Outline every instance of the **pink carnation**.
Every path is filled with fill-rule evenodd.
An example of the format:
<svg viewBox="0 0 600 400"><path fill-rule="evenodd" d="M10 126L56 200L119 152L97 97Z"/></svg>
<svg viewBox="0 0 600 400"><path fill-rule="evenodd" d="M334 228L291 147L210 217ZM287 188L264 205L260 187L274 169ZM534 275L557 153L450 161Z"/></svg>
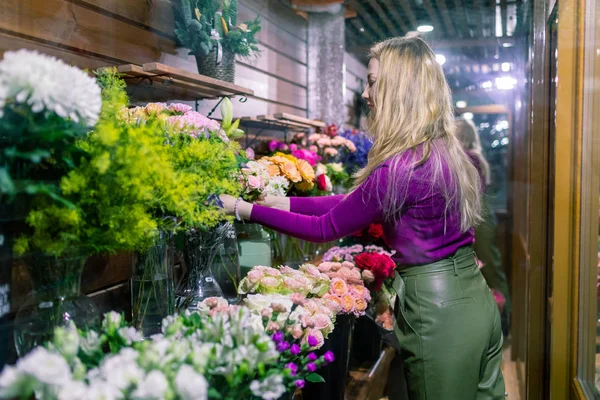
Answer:
<svg viewBox="0 0 600 400"><path fill-rule="evenodd" d="M175 112L183 113L184 114L192 110L192 107L186 104L180 103L173 103L168 106L168 110Z"/></svg>
<svg viewBox="0 0 600 400"><path fill-rule="evenodd" d="M299 339L303 336L304 332L304 330L300 324L295 324L292 326L291 333L295 340L296 339L298 340Z"/></svg>

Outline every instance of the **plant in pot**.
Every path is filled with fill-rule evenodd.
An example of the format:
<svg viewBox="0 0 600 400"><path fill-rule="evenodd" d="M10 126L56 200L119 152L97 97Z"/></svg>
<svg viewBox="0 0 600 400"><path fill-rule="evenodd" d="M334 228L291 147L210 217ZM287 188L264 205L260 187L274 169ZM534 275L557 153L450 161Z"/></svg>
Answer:
<svg viewBox="0 0 600 400"><path fill-rule="evenodd" d="M259 53L258 42L256 35L261 29L259 18L237 25L237 0L176 0L175 5L175 34L181 45L189 49L191 54L196 57L199 74L233 83L235 76L235 56L248 57Z"/></svg>

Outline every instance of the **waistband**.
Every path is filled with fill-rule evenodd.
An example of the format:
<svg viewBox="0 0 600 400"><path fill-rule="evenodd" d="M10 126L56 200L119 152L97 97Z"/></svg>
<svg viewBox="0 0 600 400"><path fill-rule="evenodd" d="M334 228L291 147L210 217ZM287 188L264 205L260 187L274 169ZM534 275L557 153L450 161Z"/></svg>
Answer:
<svg viewBox="0 0 600 400"><path fill-rule="evenodd" d="M474 260L475 253L472 246L465 246L457 250L455 254L447 258L428 264L414 266L396 270L397 274L403 277L450 271L454 271L458 269L470 268L477 265Z"/></svg>

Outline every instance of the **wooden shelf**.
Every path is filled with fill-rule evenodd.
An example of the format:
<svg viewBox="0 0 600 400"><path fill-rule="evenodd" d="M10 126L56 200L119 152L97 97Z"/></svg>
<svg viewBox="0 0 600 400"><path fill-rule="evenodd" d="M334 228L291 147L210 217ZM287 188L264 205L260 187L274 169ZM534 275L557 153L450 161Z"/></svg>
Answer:
<svg viewBox="0 0 600 400"><path fill-rule="evenodd" d="M301 131L305 131L313 129L319 129L327 125L320 121L308 119L290 114L281 114L267 115L260 115L256 117L247 117L241 118L242 125L246 127L269 130Z"/></svg>
<svg viewBox="0 0 600 400"><path fill-rule="evenodd" d="M117 67L118 72L122 74L128 85L128 92L134 101L193 101L201 99L214 99L224 97L230 97L238 95L245 96L253 96L255 92L246 88L195 73L159 63L154 62L141 65L125 64Z"/></svg>

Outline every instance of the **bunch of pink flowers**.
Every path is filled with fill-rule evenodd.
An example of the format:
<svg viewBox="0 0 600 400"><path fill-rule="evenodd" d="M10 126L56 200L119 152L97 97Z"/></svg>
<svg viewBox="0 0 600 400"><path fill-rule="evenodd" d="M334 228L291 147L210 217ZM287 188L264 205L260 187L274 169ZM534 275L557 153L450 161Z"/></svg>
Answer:
<svg viewBox="0 0 600 400"><path fill-rule="evenodd" d="M270 176L267 166L267 163L259 161L248 161L243 167L240 172L239 179L244 189L244 198L249 201L252 201L267 195L282 197L285 196L290 185L289 181L284 176Z"/></svg>
<svg viewBox="0 0 600 400"><path fill-rule="evenodd" d="M331 279L330 290L323 298L327 306L332 309L339 308L338 313L351 314L358 316L364 315L371 297L369 290L365 286L365 281L372 281L373 277L371 271L362 271L351 262L345 261L343 263L337 262L323 262L317 268Z"/></svg>
<svg viewBox="0 0 600 400"><path fill-rule="evenodd" d="M353 262L355 256L364 252L373 253L377 253L387 255L391 257L395 252L388 252L382 247L373 245L365 246L358 244L354 245L341 247L337 246L330 248L323 256L322 260L326 262L326 261L330 261L341 262L346 261Z"/></svg>
<svg viewBox="0 0 600 400"><path fill-rule="evenodd" d="M306 264L301 266L298 270L293 269L287 266L281 266L276 268L261 266L256 266L252 268L238 286L238 294L245 294L256 293L267 294L282 294L287 295L295 293L305 296L314 297L320 297L329 291L330 281L329 277L321 273L314 265Z"/></svg>

